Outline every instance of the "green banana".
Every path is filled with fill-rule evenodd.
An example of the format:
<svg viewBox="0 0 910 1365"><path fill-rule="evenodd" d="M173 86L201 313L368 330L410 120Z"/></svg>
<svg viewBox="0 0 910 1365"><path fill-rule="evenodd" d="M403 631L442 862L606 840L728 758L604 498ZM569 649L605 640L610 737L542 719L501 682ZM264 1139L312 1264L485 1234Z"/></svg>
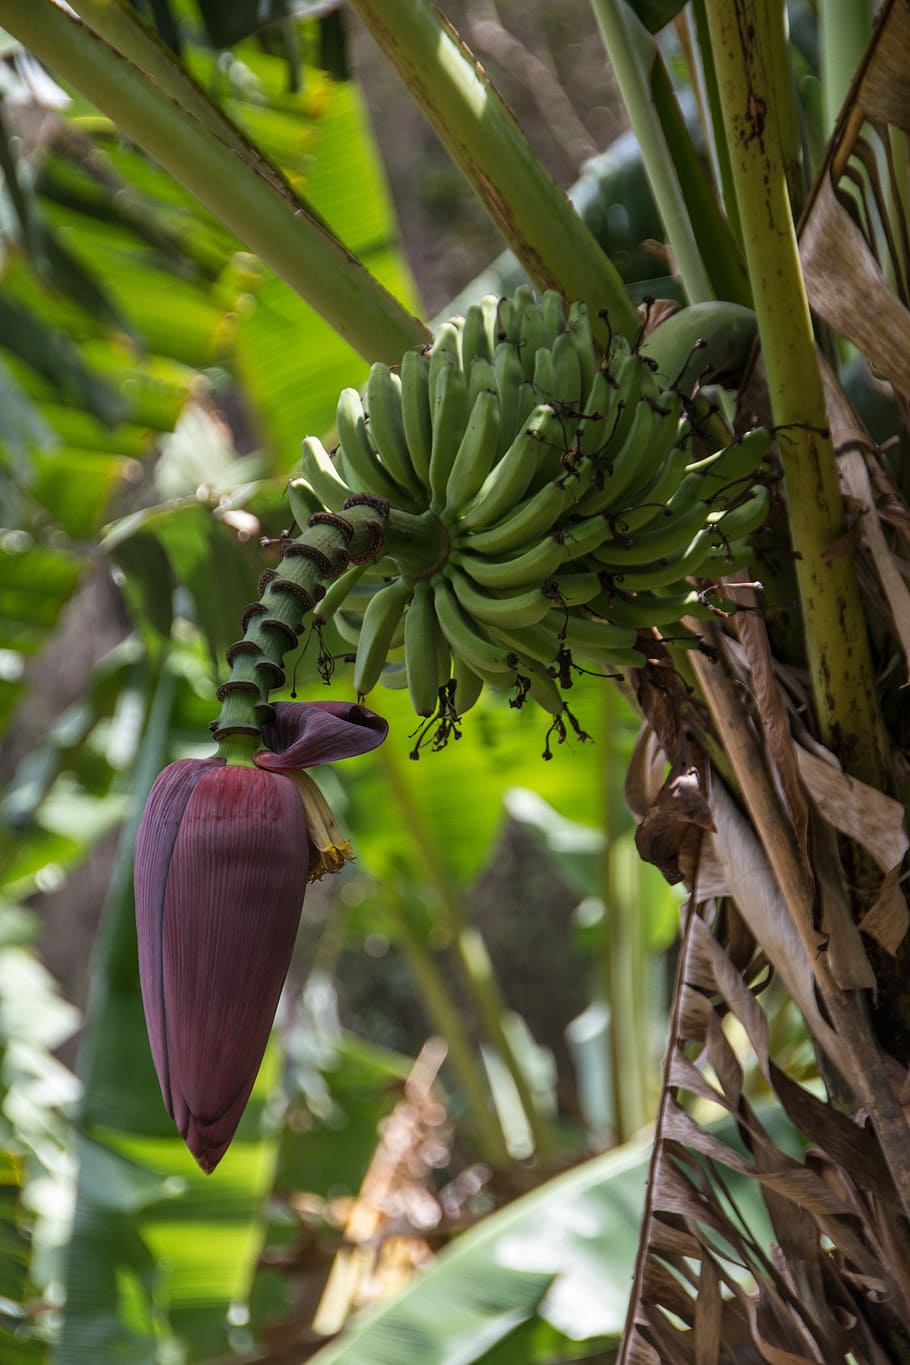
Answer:
<svg viewBox="0 0 910 1365"><path fill-rule="evenodd" d="M640 352L654 362L664 382L688 390L701 375L713 381L738 383L749 357L756 335L756 317L751 310L735 303L712 301L692 305L676 312L655 329L641 344ZM700 341L708 344L694 349Z"/></svg>
<svg viewBox="0 0 910 1365"><path fill-rule="evenodd" d="M764 524L770 510L771 498L768 488L762 484L755 484L751 489L747 497L731 509L710 513L708 520L709 526L727 542L744 538Z"/></svg>
<svg viewBox="0 0 910 1365"><path fill-rule="evenodd" d="M439 375L435 390L433 413L433 432L429 471L430 508L435 512L440 511L446 502L446 489L452 467L460 446L468 417L467 402L467 383L460 368L446 367Z"/></svg>
<svg viewBox="0 0 910 1365"><path fill-rule="evenodd" d="M583 406L585 416L582 422L579 438L579 445L583 455L592 456L597 454L612 430L612 426L616 419L619 397L619 392L614 382L605 371L599 370L594 377Z"/></svg>
<svg viewBox="0 0 910 1365"><path fill-rule="evenodd" d="M469 576L450 562L444 572L451 582L456 596L461 606L470 617L486 626L501 623L519 626L532 625L541 619L550 608L551 602L540 586L515 594L497 597L476 586Z"/></svg>
<svg viewBox="0 0 910 1365"><path fill-rule="evenodd" d="M366 606L358 642L354 670L354 690L358 696L368 694L377 683L403 613L413 594L413 580L400 576L377 591Z"/></svg>
<svg viewBox="0 0 910 1365"><path fill-rule="evenodd" d="M686 548L679 554L668 559L664 559L645 568L626 568L608 571L605 566L603 572L615 578L624 593L640 592L649 589L662 588L698 574L704 562L709 559L712 549L712 530L706 527L696 533Z"/></svg>
<svg viewBox="0 0 910 1365"><path fill-rule="evenodd" d="M542 537L555 525L559 518L587 488L594 473L589 461L576 470L552 481L518 505L510 515L491 526L472 531L467 535L458 537L458 544L466 549L493 557L506 554ZM463 530L463 523L457 523L456 530Z"/></svg>
<svg viewBox="0 0 910 1365"><path fill-rule="evenodd" d="M679 620L685 615L707 618L714 615L702 600L702 596L694 589L672 595L657 595L650 593L629 599L606 593L588 603L590 609L618 625L646 629Z"/></svg>
<svg viewBox="0 0 910 1365"><path fill-rule="evenodd" d="M413 595L404 619L404 643L408 690L415 712L423 717L433 715L438 710L440 685L449 678L447 666L444 679L441 675L439 638L441 634L436 614L433 590L428 578L415 581Z"/></svg>
<svg viewBox="0 0 910 1365"><path fill-rule="evenodd" d="M459 446L452 461L446 484L442 519L447 522L455 519L460 511L478 494L490 471L498 448L500 424L500 407L498 394L495 390L483 389L477 395Z"/></svg>
<svg viewBox="0 0 910 1365"><path fill-rule="evenodd" d="M740 439L709 456L687 466L687 473L702 475L708 486L715 489L744 480L754 473L768 454L774 441L775 433L767 427L756 427L745 433Z"/></svg>
<svg viewBox="0 0 910 1365"><path fill-rule="evenodd" d="M609 516L621 538L628 537L658 522L666 516L675 515L693 505L706 491L699 476L686 475L685 470L688 454L683 447L672 448L663 465L649 484L630 495L628 508L621 511L613 511Z"/></svg>
<svg viewBox="0 0 910 1365"><path fill-rule="evenodd" d="M507 338L507 330L502 324L500 313L501 301L499 296L490 294L483 297L479 305L483 320L486 343L486 354L491 360L494 356L498 345Z"/></svg>
<svg viewBox="0 0 910 1365"><path fill-rule="evenodd" d="M554 402L557 397L557 390L552 351L542 346L536 353L535 357L533 379L533 387L537 395L536 402Z"/></svg>
<svg viewBox="0 0 910 1365"><path fill-rule="evenodd" d="M330 621L367 569L368 564L354 564L333 580L313 611L313 621L320 624Z"/></svg>
<svg viewBox="0 0 910 1365"><path fill-rule="evenodd" d="M382 466L368 432L360 394L354 388L344 388L340 394L336 411L336 424L345 464L358 484L357 491L376 494L388 499L393 506L411 508L415 506L413 497L390 477Z"/></svg>
<svg viewBox="0 0 910 1365"><path fill-rule="evenodd" d="M571 502L570 479L551 481L516 508L512 514L490 527L485 527L459 538L458 543L466 549L493 557L506 554L523 546L545 534L550 530Z"/></svg>
<svg viewBox="0 0 910 1365"><path fill-rule="evenodd" d="M562 647L562 641L550 630L540 623L524 627L504 624L489 628L491 635L524 663L528 661L534 661L549 666L554 664Z"/></svg>
<svg viewBox="0 0 910 1365"><path fill-rule="evenodd" d="M472 357L484 358L488 360L492 357L494 348L488 348L484 317L482 309L479 305L472 305L466 310L461 339L461 353L463 366L467 370Z"/></svg>
<svg viewBox="0 0 910 1365"><path fill-rule="evenodd" d="M680 516L659 519L665 523L638 533L628 541L617 539L604 541L592 555L610 574L646 564L655 564L662 560L666 561L689 544L697 531L707 525L709 509L707 504L699 502Z"/></svg>
<svg viewBox="0 0 910 1365"><path fill-rule="evenodd" d="M480 629L464 611L455 596L453 587L444 574L438 573L432 580L437 619L454 655L463 660L468 667L485 680L491 675L508 675L513 671L508 667L506 651L495 643ZM507 678L503 677L502 685L506 684Z"/></svg>
<svg viewBox="0 0 910 1365"><path fill-rule="evenodd" d="M304 483L309 485L323 506L332 511L339 511L354 490L342 480L336 470L334 462L317 437L307 436L302 443L302 473ZM293 485L296 481L292 479L289 489L292 512L294 508Z"/></svg>
<svg viewBox="0 0 910 1365"><path fill-rule="evenodd" d="M653 476L664 461L673 435L667 431L666 442L661 450L659 439L661 414L652 402L640 400L635 407L622 444L614 447L610 441L593 458L600 471L594 486L578 508L580 515L589 515L608 509L623 507L625 494L635 481L642 482L649 474ZM612 454L604 453L612 447Z"/></svg>
<svg viewBox="0 0 910 1365"><path fill-rule="evenodd" d="M565 329L569 335L575 347L579 363L581 378L581 396L583 397L589 392L594 379L596 368L596 349L587 306L584 302L575 301L570 306Z"/></svg>
<svg viewBox="0 0 910 1365"><path fill-rule="evenodd" d="M402 385L402 420L410 457L415 474L426 489L429 482L429 466L432 443L432 416L430 402L430 376L429 361L425 353L412 349L403 356L400 369Z"/></svg>
<svg viewBox="0 0 910 1365"><path fill-rule="evenodd" d="M553 340L566 326L566 319L563 298L557 290L546 290L540 298L540 306L543 322L543 328L546 345L551 345Z"/></svg>
<svg viewBox="0 0 910 1365"><path fill-rule="evenodd" d="M556 338L551 349L554 386L554 398L560 403L576 411L588 390L588 385L583 386L582 372L575 343L572 337L566 332L562 332Z"/></svg>
<svg viewBox="0 0 910 1365"><path fill-rule="evenodd" d="M468 409L472 409L479 393L485 390L489 390L498 393L495 371L490 361L482 357L477 357L471 363L468 375Z"/></svg>
<svg viewBox="0 0 910 1365"><path fill-rule="evenodd" d="M562 431L558 415L550 405L542 404L535 408L526 426L521 428L502 457L488 475L472 503L467 506L457 524L464 531L488 527L496 522L523 497L537 468L547 457L550 445L562 441Z"/></svg>
<svg viewBox="0 0 910 1365"><path fill-rule="evenodd" d="M557 527L553 533L554 537L562 542L566 563L571 563L582 559L598 548L612 533L609 519L603 514L592 516Z"/></svg>
<svg viewBox="0 0 910 1365"><path fill-rule="evenodd" d="M429 354L429 393L431 408L434 402L437 387L441 373L448 368L461 369L462 362L461 331L464 319L459 317L447 320L440 327L430 347Z"/></svg>
<svg viewBox="0 0 910 1365"><path fill-rule="evenodd" d="M535 358L538 351L546 345L544 333L542 313L536 302L522 309L519 345L519 354L525 379L533 381Z"/></svg>
<svg viewBox="0 0 910 1365"><path fill-rule="evenodd" d="M609 654L612 649L624 650L634 648L637 636L637 629L594 617L571 613L554 612L545 619L543 625L556 633L570 649L593 649L602 654Z"/></svg>
<svg viewBox="0 0 910 1365"><path fill-rule="evenodd" d="M541 584L558 570L566 556L566 543L550 534L538 541L522 553L510 558L496 557L492 558L466 550L453 552L452 561L463 568L481 587L496 590L520 588L535 584Z"/></svg>
<svg viewBox="0 0 910 1365"><path fill-rule="evenodd" d="M370 434L385 468L396 483L410 492L419 495L421 490L411 460L402 415L402 384L398 375L392 373L386 365L377 362L371 367L367 385L367 401Z"/></svg>
<svg viewBox="0 0 910 1365"><path fill-rule="evenodd" d="M452 664L452 679L454 683L454 690L452 701L456 712L459 716L463 715L473 707L479 699L483 689L483 679L473 671L460 655L453 653Z"/></svg>
<svg viewBox="0 0 910 1365"><path fill-rule="evenodd" d="M556 601L562 609L586 604L601 591L602 587L599 573L591 570L559 574L558 578L551 580L544 588L544 594L551 603Z"/></svg>
<svg viewBox="0 0 910 1365"><path fill-rule="evenodd" d="M500 399L501 413L501 434L499 454L504 454L513 438L516 431L520 429L518 418L521 386L524 381L524 375L517 350L510 342L502 342L497 346L493 359L493 367Z"/></svg>

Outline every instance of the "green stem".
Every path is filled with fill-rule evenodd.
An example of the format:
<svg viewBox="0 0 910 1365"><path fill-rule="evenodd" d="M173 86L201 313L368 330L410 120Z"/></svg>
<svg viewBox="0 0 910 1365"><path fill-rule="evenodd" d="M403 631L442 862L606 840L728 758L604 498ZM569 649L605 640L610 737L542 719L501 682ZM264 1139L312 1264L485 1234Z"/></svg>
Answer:
<svg viewBox="0 0 910 1365"><path fill-rule="evenodd" d="M243 616L244 637L229 647L226 655L232 671L229 679L217 690L222 709L211 728L220 745L219 754L232 762L245 761L246 749L259 743L261 722L270 715L269 692L284 685L283 658L296 644L306 612L311 611L324 593L323 582L338 576L352 559L380 557L383 552L383 528L390 514L378 499L345 509L344 514L316 513L303 533L288 544L277 571L267 570L260 581L260 600L247 606Z"/></svg>
<svg viewBox="0 0 910 1365"><path fill-rule="evenodd" d="M614 329L631 336L637 332L640 320L617 271L530 148L521 129L480 66L439 11L426 0L351 0L352 6L378 42L538 288L557 288L567 299L586 301L592 318L606 309Z"/></svg>
<svg viewBox="0 0 910 1365"><path fill-rule="evenodd" d="M512 1163L487 1090L483 1084L474 1049L466 1033L459 1013L449 994L433 955L428 949L397 889L397 882L387 889L386 903L396 922L399 945L414 975L424 1005L434 1028L446 1041L449 1056L476 1123L478 1140L483 1155L494 1167L505 1169Z"/></svg>
<svg viewBox="0 0 910 1365"><path fill-rule="evenodd" d="M796 570L815 708L821 738L837 753L847 771L879 788L885 780L885 749L862 606L851 554L827 554L846 532L832 441L826 433L827 415L789 199L769 53L777 34L764 20L764 4L753 0L707 0L706 9L738 202L774 421L785 429L779 441L792 543L797 554Z"/></svg>
<svg viewBox="0 0 910 1365"><path fill-rule="evenodd" d="M590 0L606 47L621 96L640 147L647 178L661 217L688 300L694 302L712 299L714 295L697 243L683 193L657 112L651 98L650 71L656 52L653 40L631 11L625 0Z"/></svg>
<svg viewBox="0 0 910 1365"><path fill-rule="evenodd" d="M841 0L818 0L818 25L823 127L823 137L827 139L833 132L856 70L864 54L870 38L872 11L870 0L851 0L847 5Z"/></svg>
<svg viewBox="0 0 910 1365"><path fill-rule="evenodd" d="M724 132L723 113L711 46L704 0L691 0L702 64L702 68L712 124L711 136L720 176L721 190L726 216L738 243L742 246L743 236L727 144Z"/></svg>
<svg viewBox="0 0 910 1365"><path fill-rule="evenodd" d="M329 230L319 216L292 191L280 175L236 132L223 140L213 125L223 126L217 113L206 118L187 108L141 68L56 4L25 0L0 0L0 25L26 45L61 78L81 90L131 138L189 190L310 303L351 346L367 359L397 364L405 350L428 341L428 333Z"/></svg>
<svg viewBox="0 0 910 1365"><path fill-rule="evenodd" d="M545 1159L552 1151L554 1144L547 1123L539 1111L526 1076L514 1051L503 1023L505 1007L485 943L476 928L466 922L461 901L453 887L451 876L442 864L419 807L401 773L397 761L386 747L379 751L377 757L401 811L405 826L420 855L429 878L445 908L456 958L472 1003L487 1039L500 1055L514 1083L538 1156Z"/></svg>

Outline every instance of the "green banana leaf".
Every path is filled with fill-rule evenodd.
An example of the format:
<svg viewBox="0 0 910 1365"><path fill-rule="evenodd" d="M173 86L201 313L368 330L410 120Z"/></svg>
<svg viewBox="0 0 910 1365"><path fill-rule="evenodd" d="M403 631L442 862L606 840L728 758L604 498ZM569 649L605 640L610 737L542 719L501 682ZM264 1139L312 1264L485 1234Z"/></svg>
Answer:
<svg viewBox="0 0 910 1365"><path fill-rule="evenodd" d="M447 1247L428 1270L415 1274L398 1294L353 1320L338 1338L312 1357L313 1365L469 1365L510 1365L517 1361L549 1365L616 1345L624 1324L628 1294L634 1267L650 1157L649 1143L639 1139L581 1164L486 1218ZM728 1180L728 1187L748 1226L761 1244L768 1245L773 1235L758 1187L739 1176ZM793 1131L777 1109L760 1115L776 1142ZM732 1124L725 1122L706 1125L722 1140L739 1147Z"/></svg>

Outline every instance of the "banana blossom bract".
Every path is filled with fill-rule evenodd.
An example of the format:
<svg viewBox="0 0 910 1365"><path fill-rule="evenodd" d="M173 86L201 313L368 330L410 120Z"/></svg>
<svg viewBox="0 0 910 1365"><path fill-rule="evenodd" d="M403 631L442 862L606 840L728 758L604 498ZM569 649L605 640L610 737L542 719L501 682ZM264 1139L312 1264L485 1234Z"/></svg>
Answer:
<svg viewBox="0 0 910 1365"><path fill-rule="evenodd" d="M342 867L349 850L306 767L367 752L384 741L388 723L361 705L333 702L277 703L274 718L262 728L266 749L255 754L255 767L228 764L221 758L176 761L163 771L153 785L142 818L135 847L135 890L141 986L150 1045L165 1104L201 1169L211 1173L231 1142L258 1072L290 961L307 882Z"/></svg>

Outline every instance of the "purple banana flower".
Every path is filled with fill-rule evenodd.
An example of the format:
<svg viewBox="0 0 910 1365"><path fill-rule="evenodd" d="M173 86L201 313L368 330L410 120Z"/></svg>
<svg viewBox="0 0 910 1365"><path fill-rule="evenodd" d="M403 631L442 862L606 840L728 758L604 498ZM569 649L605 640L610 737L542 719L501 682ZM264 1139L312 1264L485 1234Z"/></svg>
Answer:
<svg viewBox="0 0 910 1365"><path fill-rule="evenodd" d="M255 754L255 767L228 764L221 758L175 761L155 781L142 817L135 848L135 890L141 986L150 1045L165 1104L201 1169L210 1174L229 1146L252 1089L263 1056L292 953L307 883L342 866L350 852L322 795L304 768L367 752L384 742L388 723L361 705L334 702L276 703L274 720L262 727L266 749Z"/></svg>

